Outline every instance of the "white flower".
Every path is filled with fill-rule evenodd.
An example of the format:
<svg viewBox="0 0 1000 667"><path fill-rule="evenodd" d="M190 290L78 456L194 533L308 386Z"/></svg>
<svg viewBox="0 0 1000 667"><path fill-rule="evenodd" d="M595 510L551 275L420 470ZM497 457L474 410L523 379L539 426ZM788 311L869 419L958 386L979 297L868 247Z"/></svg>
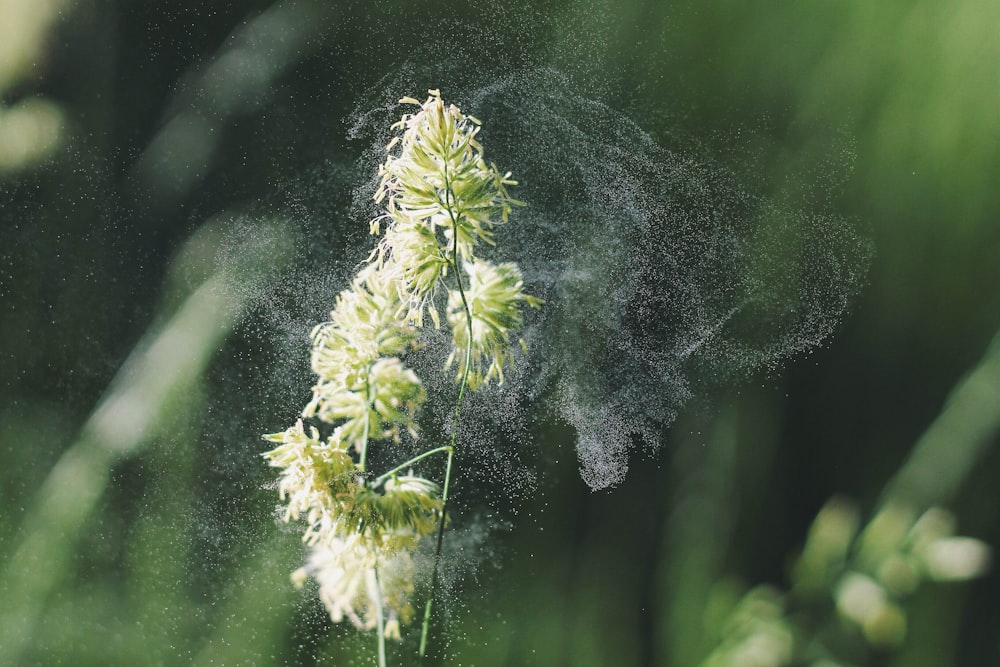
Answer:
<svg viewBox="0 0 1000 667"><path fill-rule="evenodd" d="M372 629L383 619L385 637L400 639L400 624L411 620L414 565L410 555L422 537L436 533L442 524L444 501L436 484L415 474L397 475L408 463L373 479L366 476L367 451L371 441L398 437L403 427L416 436L415 415L426 398L422 383L401 359L416 345L425 312L438 328L441 320L434 303L445 280L456 283L459 290L449 290L446 317L453 330L455 348L447 364L459 356L469 362L468 386L473 388L493 378L502 381L511 335L522 325L521 303L537 307L541 302L523 293L521 273L515 264L496 265L476 259L473 251L480 240L493 244L493 226L506 220L515 201L505 189L516 182L485 162L477 138L480 122L443 103L437 90L427 99L416 113L405 115L394 127L402 132L390 145L375 200L385 203L385 214L370 222L373 235L387 222L384 236L348 288L338 295L329 320L312 330L311 366L317 377L312 398L301 414L337 426L332 436L323 443L316 428L306 432L301 420L288 431L264 437L280 445L264 455L272 466L282 468L278 486L287 522L304 516L308 525L303 539L313 547L307 565L292 574L297 587L310 575L319 582L320 596L336 623L348 618L357 628ZM413 463L432 453L454 449L441 447L414 458Z"/></svg>
<svg viewBox="0 0 1000 667"><path fill-rule="evenodd" d="M420 328L423 324L423 315L425 308L429 307L435 326L440 326L433 304L433 298L440 280L448 270L447 248L441 246L432 225L400 219L388 229L374 255L381 263L381 270L393 276L400 300L404 305L405 319Z"/></svg>
<svg viewBox="0 0 1000 667"><path fill-rule="evenodd" d="M905 615L896 603L891 601L885 589L868 576L855 572L848 572L842 577L835 591L836 607L841 616L857 624L868 641L875 646L896 646L905 638L907 626Z"/></svg>
<svg viewBox="0 0 1000 667"><path fill-rule="evenodd" d="M953 536L956 521L951 514L942 509L934 507L924 512L912 527L909 535L912 552L930 579L940 581L952 581L972 579L985 573L989 568L991 553L989 546L977 539Z"/></svg>
<svg viewBox="0 0 1000 667"><path fill-rule="evenodd" d="M509 356L510 333L519 330L524 320L519 309L522 303L538 308L541 301L522 292L523 283L520 271L515 263L493 264L486 261L474 260L463 265L468 277L468 284L463 298L459 290L449 290L447 318L453 332L454 348L447 364L459 360L460 370L471 345L471 368L468 384L474 389L493 378L503 383L503 368ZM471 315L471 338L466 307Z"/></svg>
<svg viewBox="0 0 1000 667"><path fill-rule="evenodd" d="M308 525L303 539L307 542L314 542L334 528L338 512L335 501L335 494L349 492L357 486L356 477L359 471L341 439L339 429L325 442L320 441L318 431L314 428L307 434L300 419L296 425L282 433L265 436L268 441L281 443L279 447L263 454L271 466L283 468L278 485L280 499L287 500L284 516L286 522L299 519L300 515L305 515Z"/></svg>
<svg viewBox="0 0 1000 667"><path fill-rule="evenodd" d="M492 244L493 225L506 221L513 205L520 204L508 195L506 186L516 184L509 173L501 174L494 165L487 165L483 158L482 147L475 138L480 129L479 120L465 115L454 105L445 105L438 90L432 90L418 112L406 115L393 127L403 132L387 146L390 153L380 169L381 181L376 196L377 201L386 201L387 217L395 224L411 224L421 220L433 232L443 227L447 248L457 241L459 256L469 260L479 239ZM379 223L374 222L373 231L378 231ZM416 103L410 97L403 102ZM398 153L391 152L398 147Z"/></svg>
<svg viewBox="0 0 1000 667"><path fill-rule="evenodd" d="M438 486L429 480L413 475L412 471L407 475L395 476L386 481L384 494L381 501L381 512L384 524L389 528L413 530L417 535L429 535L435 533L442 506Z"/></svg>
<svg viewBox="0 0 1000 667"><path fill-rule="evenodd" d="M948 537L935 540L925 545L919 550L918 555L931 579L939 581L955 581L971 579L982 575L988 570L991 558L991 551L988 545L977 539L964 537Z"/></svg>
<svg viewBox="0 0 1000 667"><path fill-rule="evenodd" d="M396 356L404 353L415 339L418 332L399 317L400 304L397 287L388 274L375 265L368 265L355 278L352 288L339 293L329 321L314 328L311 335L313 342L311 362L313 370L319 377L319 384L333 384L351 388L363 381L367 366L381 356Z"/></svg>
<svg viewBox="0 0 1000 667"><path fill-rule="evenodd" d="M404 548L391 549L382 541L374 541L356 534L343 538L334 538L314 546L305 569L319 583L319 595L334 622L348 620L359 629L374 629L378 622L377 612L380 607L390 616L390 624L386 626L386 637L399 639L399 622L408 622L414 614L410 599L414 589L413 582L415 568L408 549Z"/></svg>
<svg viewBox="0 0 1000 667"><path fill-rule="evenodd" d="M359 273L351 290L346 290L339 295L330 321L313 329L312 367L319 377L313 389L313 397L303 412L303 416L316 417L329 423L345 420L342 426L342 437L360 449L366 446L368 438L377 439L397 434L397 424L412 429L413 415L423 401L424 394L419 379L394 356L404 353L416 339L416 329L400 317L401 305L398 286L380 265L370 264Z"/></svg>

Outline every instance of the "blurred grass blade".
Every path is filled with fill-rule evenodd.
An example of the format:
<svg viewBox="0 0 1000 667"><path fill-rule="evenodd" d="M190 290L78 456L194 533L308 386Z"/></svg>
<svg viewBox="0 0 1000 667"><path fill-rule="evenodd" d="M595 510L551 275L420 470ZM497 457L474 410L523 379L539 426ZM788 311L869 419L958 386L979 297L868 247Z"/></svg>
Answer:
<svg viewBox="0 0 1000 667"><path fill-rule="evenodd" d="M0 92L5 92L45 60L50 28L70 11L72 3L67 0L8 0L0 3Z"/></svg>
<svg viewBox="0 0 1000 667"><path fill-rule="evenodd" d="M181 78L181 86L168 111L169 117L134 166L133 176L150 189L147 194L154 196L159 204L175 204L183 200L211 171L207 167L215 163L224 131L236 117L255 111L263 104L282 74L292 68L322 42L315 38L329 25L330 9L321 3L287 0L275 3L256 15L248 14L240 27L233 31L208 61L197 61Z"/></svg>
<svg viewBox="0 0 1000 667"><path fill-rule="evenodd" d="M0 574L3 608L0 612L0 665L15 664L33 637L33 629L55 588L60 584L70 565L81 531L107 485L113 464L173 427L176 403L183 402L183 394L198 381L220 344L243 314L253 293L245 285L263 279L248 272L259 266L278 267L289 253L276 225L259 225L255 234L239 248L240 261L209 276L179 307L174 315L161 327L154 326L128 357L101 402L82 428L77 441L64 452L40 488L21 528L22 540ZM205 240L198 234L192 244Z"/></svg>
<svg viewBox="0 0 1000 667"><path fill-rule="evenodd" d="M887 486L882 501L898 500L920 510L937 505L947 505L977 462L988 449L1000 429L1000 332L994 338L985 355L976 366L951 392L943 410L918 441L908 459Z"/></svg>

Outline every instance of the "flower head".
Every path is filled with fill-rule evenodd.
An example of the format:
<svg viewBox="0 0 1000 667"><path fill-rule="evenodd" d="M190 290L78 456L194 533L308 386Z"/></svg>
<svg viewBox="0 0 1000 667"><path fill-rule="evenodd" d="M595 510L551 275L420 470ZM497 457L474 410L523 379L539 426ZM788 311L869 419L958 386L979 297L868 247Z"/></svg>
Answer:
<svg viewBox="0 0 1000 667"><path fill-rule="evenodd" d="M345 420L341 427L343 438L357 447L364 447L368 438L381 438L398 434L398 425L413 430L413 416L423 401L424 393L419 378L395 356L403 353L416 341L417 329L398 315L401 309L398 290L391 277L374 265L369 265L358 274L352 289L340 293L330 321L313 329L312 367L318 376L312 399L303 412L303 416L316 417L329 423Z"/></svg>
<svg viewBox="0 0 1000 667"><path fill-rule="evenodd" d="M448 364L471 353L472 363L469 378L470 387L474 388L494 378L503 383L503 368L509 356L510 334L520 329L523 321L519 306L526 304L536 308L540 306L541 301L524 293L522 276L516 264L508 263L496 265L486 261L474 260L463 265L470 282L463 295L459 290L450 290L447 317L452 328L454 346ZM467 308L471 318L471 328L468 322Z"/></svg>
<svg viewBox="0 0 1000 667"><path fill-rule="evenodd" d="M401 101L421 105L416 113L404 115L393 127L403 131L388 146L389 154L380 169L381 180L376 196L377 201L385 201L390 225L422 224L436 235L438 229L443 230L445 249L455 244L462 258L471 259L476 243L481 240L492 243L493 227L498 222L506 222L513 206L521 203L508 196L506 187L516 183L509 172L501 174L496 166L485 162L481 145L476 138L481 128L478 119L464 114L454 105L445 105L438 90L432 90L423 105L409 97ZM380 228L377 220L373 225L373 232Z"/></svg>
<svg viewBox="0 0 1000 667"><path fill-rule="evenodd" d="M348 620L359 629L372 629L376 627L378 609L387 610L394 624L386 626L386 637L399 639L399 622L408 623L414 614L410 598L414 589L413 581L415 566L407 548L388 549L384 544L355 535L342 538L335 538L314 546L304 571L316 579L319 586L319 595L334 622ZM303 581L300 575L296 581Z"/></svg>
<svg viewBox="0 0 1000 667"><path fill-rule="evenodd" d="M287 501L284 516L285 521L297 520L303 514L309 524L303 540L314 543L322 535L332 530L336 523L338 513L337 498L353 494L358 488L358 468L340 437L340 429L324 442L320 440L318 431L314 428L307 434L300 419L295 425L284 432L265 436L270 442L281 443L278 447L263 454L272 467L283 468L278 485L280 498Z"/></svg>
<svg viewBox="0 0 1000 667"><path fill-rule="evenodd" d="M339 524L344 527L342 532L358 534L381 540L389 536L407 535L416 537L428 535L434 532L443 506L435 484L422 478L406 477L408 483L404 485L387 483L383 493L371 486L361 485L350 494L342 497L339 508Z"/></svg>
<svg viewBox="0 0 1000 667"><path fill-rule="evenodd" d="M381 263L381 269L386 273L393 276L398 290L398 296L405 309L405 319L418 327L422 326L425 307L429 307L435 326L439 325L433 299L439 281L447 272L448 264L446 249L442 247L434 230L431 226L410 220L400 219L388 229L375 253Z"/></svg>
<svg viewBox="0 0 1000 667"><path fill-rule="evenodd" d="M435 483L412 473L397 473L431 454L448 451L450 468L454 445L432 449L374 479L366 468L369 444L388 437L397 441L403 428L416 437L415 417L426 397L421 380L402 360L416 346L426 312L437 328L441 319L434 301L447 292L447 321L453 330L454 349L446 365L460 357L466 364L460 376L472 389L494 378L502 382L511 337L522 324L521 304L537 307L540 302L522 291L522 275L514 263L496 265L476 258L475 250L480 240L492 245L494 225L507 221L512 206L520 204L505 189L516 182L483 159L478 120L445 103L435 89L423 104L409 98L402 100L421 107L392 127L401 133L390 144L375 199L385 204L385 214L371 222L371 233L385 232L348 289L338 295L329 320L312 330L311 365L317 376L312 398L301 414L335 426L332 437L322 442L316 427L306 431L301 420L290 430L264 437L279 446L264 455L272 466L283 468L278 486L287 521L305 516L308 526L303 539L313 547L307 565L292 576L298 586L311 574L319 583L320 595L335 623L348 618L358 628L370 629L385 620L384 636L399 639L401 624L411 619L414 566L410 554L422 538L437 533L443 527L445 499Z"/></svg>

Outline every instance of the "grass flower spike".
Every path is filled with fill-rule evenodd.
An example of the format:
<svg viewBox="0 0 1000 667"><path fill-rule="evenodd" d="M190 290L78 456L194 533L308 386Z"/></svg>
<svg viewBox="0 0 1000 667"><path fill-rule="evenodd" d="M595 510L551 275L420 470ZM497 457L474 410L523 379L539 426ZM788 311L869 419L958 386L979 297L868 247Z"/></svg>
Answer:
<svg viewBox="0 0 1000 667"><path fill-rule="evenodd" d="M297 520L302 515L306 516L308 527L303 538L307 543L313 544L332 531L338 513L335 506L337 498L351 495L357 485L358 468L340 438L339 428L325 443L320 441L318 432L314 427L307 435L300 419L295 426L282 433L265 436L269 441L281 443L279 447L265 454L271 466L284 468L278 486L280 498L287 501L284 516L285 521Z"/></svg>
<svg viewBox="0 0 1000 667"><path fill-rule="evenodd" d="M383 235L348 288L339 294L329 320L313 329L311 363L318 380L301 417L330 426L330 435L322 440L319 428L299 422L285 432L264 436L278 447L264 454L271 466L283 469L277 484L285 521L305 519L304 540L312 549L309 561L292 576L298 586L311 576L318 582L320 596L334 622L348 620L360 629L378 629L378 664L386 665L385 638L400 639L402 626L412 620L416 570L412 554L427 537L435 538L430 592L424 608L420 654L426 651L464 393L494 381L502 384L512 341L523 324L522 306L540 307L541 301L523 292L523 276L515 263L493 263L476 255L481 241L493 247L495 225L505 223L517 202L506 191L516 181L484 160L478 120L443 102L439 92L432 89L424 104L407 97L401 101L420 107L392 126L400 133L389 143L375 197L385 211L370 223L371 233ZM454 346L444 365L459 365L450 444L430 448L376 476L368 468L368 447L381 439L417 438L417 415L427 396L420 379L403 361L418 343L426 314L438 329L443 306ZM418 464L441 453L447 457L444 478L440 485L413 472Z"/></svg>
<svg viewBox="0 0 1000 667"><path fill-rule="evenodd" d="M411 621L414 611L410 599L414 588L412 584L415 566L407 550L399 550L387 556L383 549L354 535L347 538L336 538L314 548L306 566L296 574L295 579L300 586L308 575L314 577L319 585L319 594L334 622L349 621L359 629L370 630L378 627L378 609L388 613L388 621L382 630L385 638L399 639L399 624ZM377 576L376 568L380 567L382 574Z"/></svg>
<svg viewBox="0 0 1000 667"><path fill-rule="evenodd" d="M520 270L514 262L495 265L487 261L473 260L463 265L470 283L464 294L458 290L450 290L448 301L448 321L452 328L454 345L453 351L448 360L449 365L457 358L472 357L468 380L470 387L475 389L492 379L503 382L503 368L509 357L510 333L519 330L523 322L519 307L524 303L537 308L540 304L539 300L522 292L523 282ZM467 314L471 314L471 325L464 327Z"/></svg>

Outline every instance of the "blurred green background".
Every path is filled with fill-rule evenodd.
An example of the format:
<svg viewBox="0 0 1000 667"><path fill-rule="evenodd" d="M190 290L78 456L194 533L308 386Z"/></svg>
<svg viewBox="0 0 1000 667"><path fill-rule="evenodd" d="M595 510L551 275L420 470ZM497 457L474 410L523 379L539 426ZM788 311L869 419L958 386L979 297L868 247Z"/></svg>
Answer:
<svg viewBox="0 0 1000 667"><path fill-rule="evenodd" d="M427 2L4 0L0 2L0 529L0 665L249 665L374 664L370 637L332 626L312 594L293 591L287 578L302 556L297 537L274 522L273 475L258 458L260 433L284 429L309 389L305 335L345 282L328 256L358 260L366 255L366 221L351 219L356 163L368 146L348 139L353 102L414 56L463 46L503 64L554 68L664 142L681 133L762 192L807 211L833 212L866 228L876 247L868 278L846 322L821 348L695 401L663 435L658 453L636 452L624 483L595 494L579 479L572 430L541 413L534 422L538 483L460 583L443 665L698 665L715 644L711 606L742 585L788 585L788 568L818 510L834 495L850 496L868 514L888 495L953 511L962 534L1000 545L998 425L1000 421L1000 350L989 345L1000 325L1000 7L994 0L828 1ZM968 583L927 585L908 601L908 638L900 650L857 654L857 664L923 666L1000 664L1000 576ZM281 289L281 278L327 266L320 300ZM390 660L409 665L408 642Z"/></svg>

